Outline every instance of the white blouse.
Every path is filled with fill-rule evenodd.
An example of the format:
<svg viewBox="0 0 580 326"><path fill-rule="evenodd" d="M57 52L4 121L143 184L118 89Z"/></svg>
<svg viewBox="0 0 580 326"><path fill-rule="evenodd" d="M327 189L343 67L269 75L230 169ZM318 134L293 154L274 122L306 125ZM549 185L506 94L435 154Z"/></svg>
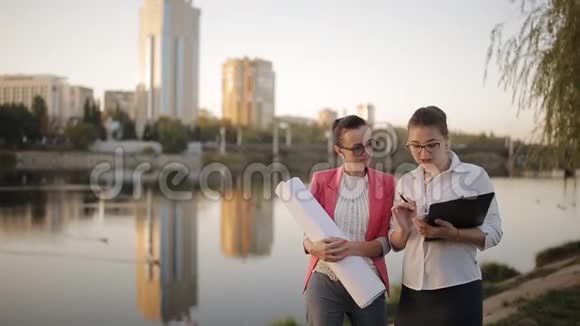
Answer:
<svg viewBox="0 0 580 326"><path fill-rule="evenodd" d="M368 180L368 176L361 177L351 176L344 173L341 180L340 185L337 202L334 213L334 220L340 230L342 230L349 241L365 241L365 237L368 226L369 218L369 213ZM319 261L313 271L326 274L331 280L339 280L325 261ZM376 274L377 272L376 267L370 258L362 257Z"/></svg>
<svg viewBox="0 0 580 326"><path fill-rule="evenodd" d="M481 272L476 259L477 248L482 251L497 245L500 241L503 235L497 201L494 197L483 224L478 228L486 234L484 248L479 248L471 244L443 240L433 241L428 241L413 227L411 231L405 248L403 266L403 284L414 290L434 290L467 283L481 279ZM449 169L434 177L430 182L425 183L424 170L420 167L402 176L397 183L395 201L401 202L400 193L407 199L416 203L418 216L427 215L429 205L440 202L492 192L494 189L489 177L483 168L475 165L461 162L455 153L451 152L451 164ZM400 227L395 218L391 218L389 236Z"/></svg>

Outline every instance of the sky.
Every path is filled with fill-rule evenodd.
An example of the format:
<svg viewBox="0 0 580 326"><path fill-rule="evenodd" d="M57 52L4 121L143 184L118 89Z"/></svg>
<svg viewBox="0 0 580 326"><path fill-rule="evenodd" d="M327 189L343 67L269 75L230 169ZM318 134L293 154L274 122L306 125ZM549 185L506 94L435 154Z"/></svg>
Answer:
<svg viewBox="0 0 580 326"><path fill-rule="evenodd" d="M353 115L357 104L370 102L376 106L378 121L404 126L416 108L434 104L447 112L449 129L477 133L486 132L527 140L534 125L534 113L528 110L519 112L511 100L511 92L499 87L496 67L491 65L487 82L483 79L490 32L496 23L517 19L519 9L508 0L467 1L463 0L417 0L399 1L377 0L194 0L194 5L201 9L200 52L200 105L221 117L221 68L225 59L244 56L264 58L273 62L276 78L276 115L297 115L315 118L321 108L330 107ZM67 77L71 83L93 87L96 97L102 97L105 89L134 89L137 81L138 11L144 0L111 0L89 1L67 0L0 0L0 74L17 73L49 73Z"/></svg>

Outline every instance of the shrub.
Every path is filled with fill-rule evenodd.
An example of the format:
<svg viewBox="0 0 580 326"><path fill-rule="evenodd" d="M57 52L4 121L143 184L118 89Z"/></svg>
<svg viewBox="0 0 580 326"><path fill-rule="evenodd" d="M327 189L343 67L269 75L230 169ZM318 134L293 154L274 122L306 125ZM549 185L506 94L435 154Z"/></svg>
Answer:
<svg viewBox="0 0 580 326"><path fill-rule="evenodd" d="M147 146L143 148L142 153L142 154L149 155L155 155L156 153L155 149L151 146Z"/></svg>
<svg viewBox="0 0 580 326"><path fill-rule="evenodd" d="M73 147L78 150L86 150L89 146L95 142L98 136L98 132L97 128L93 125L85 122L80 122L80 123L68 125L65 130L65 135Z"/></svg>
<svg viewBox="0 0 580 326"><path fill-rule="evenodd" d="M482 264L481 268L482 276L483 280L487 282L500 282L520 275L520 272L513 268L504 264L493 262L487 262Z"/></svg>
<svg viewBox="0 0 580 326"><path fill-rule="evenodd" d="M580 255L580 241L576 241L568 242L564 244L559 246L553 247L540 251L536 256L536 267L541 267L554 262L564 259L574 257Z"/></svg>
<svg viewBox="0 0 580 326"><path fill-rule="evenodd" d="M0 170L9 170L15 168L16 164L16 157L14 153L8 152L0 152Z"/></svg>
<svg viewBox="0 0 580 326"><path fill-rule="evenodd" d="M164 153L180 153L187 149L188 139L189 141L189 136L187 127L178 120L166 118L160 118L157 123L157 130L160 142Z"/></svg>

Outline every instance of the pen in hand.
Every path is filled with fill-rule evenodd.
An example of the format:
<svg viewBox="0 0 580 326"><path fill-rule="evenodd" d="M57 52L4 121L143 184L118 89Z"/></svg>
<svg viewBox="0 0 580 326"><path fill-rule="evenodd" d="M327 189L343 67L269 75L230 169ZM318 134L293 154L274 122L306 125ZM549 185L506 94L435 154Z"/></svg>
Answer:
<svg viewBox="0 0 580 326"><path fill-rule="evenodd" d="M407 203L409 202L401 193L399 194L402 200Z"/></svg>

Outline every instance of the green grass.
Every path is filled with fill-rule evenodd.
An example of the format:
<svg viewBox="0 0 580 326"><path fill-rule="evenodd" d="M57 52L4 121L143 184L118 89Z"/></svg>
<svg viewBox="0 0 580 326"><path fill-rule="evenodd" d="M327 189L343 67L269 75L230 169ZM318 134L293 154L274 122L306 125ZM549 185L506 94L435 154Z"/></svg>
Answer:
<svg viewBox="0 0 580 326"><path fill-rule="evenodd" d="M562 245L550 248L543 250L536 255L536 267L541 267L551 263L576 256L580 256L580 240L566 243Z"/></svg>
<svg viewBox="0 0 580 326"><path fill-rule="evenodd" d="M387 304L388 322L389 324L394 323L395 320L397 315L398 309L398 303L394 304L389 303Z"/></svg>
<svg viewBox="0 0 580 326"><path fill-rule="evenodd" d="M389 324L394 322L395 319L397 314L399 301L400 301L400 298L402 287L401 285L393 285L395 286L391 286L390 292L390 296L388 297L387 304L387 312L388 320Z"/></svg>
<svg viewBox="0 0 580 326"><path fill-rule="evenodd" d="M504 326L525 325L540 325L563 326L576 326L580 324L580 286L568 289L549 292L543 296L528 302L519 308L517 313L497 323L492 326Z"/></svg>
<svg viewBox="0 0 580 326"><path fill-rule="evenodd" d="M517 279L516 283L515 281L514 283L520 284L524 282L538 278L541 278L549 275L558 271L558 269L552 268L545 268L541 269L538 269L526 274L522 277Z"/></svg>
<svg viewBox="0 0 580 326"><path fill-rule="evenodd" d="M536 269L524 275L520 275L512 281L503 282L509 279L516 277L520 272L506 265L493 262L484 263L481 268L483 281L483 299L487 298L499 293L515 288L523 283L537 278L541 278L550 275L559 269L543 267L549 264L573 257L578 257L560 268L563 268L580 263L580 240L566 243L562 245L546 249L539 252L536 256Z"/></svg>
<svg viewBox="0 0 580 326"><path fill-rule="evenodd" d="M580 264L580 257L578 258L573 260L564 265L563 268L565 268L573 265Z"/></svg>
<svg viewBox="0 0 580 326"><path fill-rule="evenodd" d="M287 317L287 318L272 322L271 324L270 322L270 326L300 326L300 325L296 320L291 317Z"/></svg>
<svg viewBox="0 0 580 326"><path fill-rule="evenodd" d="M507 280L520 275L521 273L515 269L507 265L501 263L493 262L484 262L481 267L482 277L484 281L491 282L499 282Z"/></svg>
<svg viewBox="0 0 580 326"><path fill-rule="evenodd" d="M493 296L506 290L509 288L505 286L501 286L493 283L486 282L483 282L482 286L483 288L483 298L484 300L489 297Z"/></svg>
<svg viewBox="0 0 580 326"><path fill-rule="evenodd" d="M535 270L516 279L510 282L504 283L499 283L484 281L483 284L483 298L485 299L494 295L517 287L522 284L526 282L537 278L541 278L549 275L557 271L557 269L547 268Z"/></svg>

